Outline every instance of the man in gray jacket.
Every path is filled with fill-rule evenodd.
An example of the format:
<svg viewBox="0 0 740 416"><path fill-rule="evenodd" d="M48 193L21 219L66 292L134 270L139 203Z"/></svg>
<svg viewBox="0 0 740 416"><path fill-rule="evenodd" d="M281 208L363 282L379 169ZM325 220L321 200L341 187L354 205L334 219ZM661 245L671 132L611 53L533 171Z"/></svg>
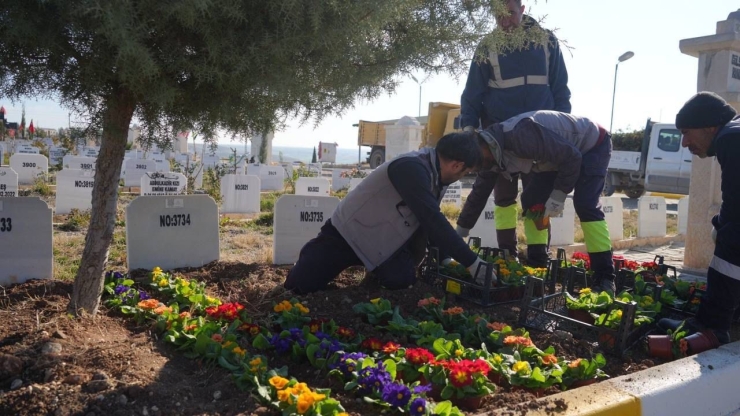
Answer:
<svg viewBox="0 0 740 416"><path fill-rule="evenodd" d="M478 133L488 144L488 148L484 149L484 162L471 192L467 199L457 223L457 233L465 237L476 222L499 175L506 179L520 173L534 173L530 183L524 188L521 198L525 212L538 205L544 207L544 216L558 216L563 212L566 196L574 190L573 202L582 227L593 274L593 288L614 293L614 271L611 242L606 222L599 202L611 153L611 138L605 129L587 118L554 111L534 111L521 114L503 122L494 124ZM534 222L525 217L525 230L534 229Z"/></svg>
<svg viewBox="0 0 740 416"><path fill-rule="evenodd" d="M375 276L383 287L390 289L406 289L416 281L416 268L424 257L427 240L432 241L441 251L457 259L479 280L486 270L485 264L457 234L440 210L440 202L448 186L479 166L482 152L486 145L474 132L450 133L441 138L434 149L426 148L405 154L383 164L367 177L341 201L331 218L323 226L318 236L307 243L301 250L298 261L291 270L284 284L285 288L301 294L321 290L340 273L348 267L362 265Z"/></svg>

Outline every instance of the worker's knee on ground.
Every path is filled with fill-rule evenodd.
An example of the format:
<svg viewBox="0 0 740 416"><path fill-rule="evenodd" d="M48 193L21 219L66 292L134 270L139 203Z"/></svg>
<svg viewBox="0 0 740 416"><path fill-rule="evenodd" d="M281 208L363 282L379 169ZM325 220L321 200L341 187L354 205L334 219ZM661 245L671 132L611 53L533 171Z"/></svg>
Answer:
<svg viewBox="0 0 740 416"><path fill-rule="evenodd" d="M508 206L504 206L494 205L494 219L497 230L511 229L515 229L517 224L517 213L516 206L517 205L513 204Z"/></svg>
<svg viewBox="0 0 740 416"><path fill-rule="evenodd" d="M294 267L289 273L283 285L284 288L298 294L305 294L322 289L310 280L310 276L302 273Z"/></svg>
<svg viewBox="0 0 740 416"><path fill-rule="evenodd" d="M526 218L524 221L525 235L526 241L528 245L548 245L548 229L538 230L533 221L533 220Z"/></svg>
<svg viewBox="0 0 740 416"><path fill-rule="evenodd" d="M581 222L581 226L583 231L585 244L589 253L610 252L612 248L611 241L607 224L605 220L599 221Z"/></svg>

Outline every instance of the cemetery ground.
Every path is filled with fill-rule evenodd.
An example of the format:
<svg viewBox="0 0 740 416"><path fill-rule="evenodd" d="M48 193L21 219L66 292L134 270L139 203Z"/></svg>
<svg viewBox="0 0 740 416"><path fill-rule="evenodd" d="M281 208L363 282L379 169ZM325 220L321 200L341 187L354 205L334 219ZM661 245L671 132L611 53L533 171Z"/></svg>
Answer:
<svg viewBox="0 0 740 416"><path fill-rule="evenodd" d="M83 247L89 214L75 212L69 215L55 217L54 238L55 279L48 281L34 281L2 289L0 297L0 415L177 415L184 414L235 415L269 415L277 413L262 406L246 391L239 390L228 372L214 363L186 358L171 345L165 343L151 325L143 325L103 307L95 319L73 319L65 312ZM271 313L274 304L293 296L281 288L289 267L272 266L272 233L270 212L276 198L268 194L262 198L262 214L251 221L222 219L220 225L221 260L198 268L183 269L175 271L184 277L207 283L207 293L226 302L241 302L257 321ZM413 313L419 300L431 295L441 298L445 293L422 282L405 291L386 291L370 281L364 281L362 268L345 271L326 291L298 297L311 311L311 317L331 319L368 337L375 336L384 341L399 341L361 321L360 317L348 312L354 304L380 297L387 299L404 313ZM363 403L308 363L297 364L286 357L270 356L270 367L289 366L291 375L313 387L331 387L332 393L352 415L380 414L381 408ZM532 393L499 386L480 411L507 408L514 414L524 414L528 408L540 406ZM530 335L537 346L554 346L558 354L570 359L593 356L599 350L589 343L533 331ZM605 372L612 377L645 369L661 362L648 357L641 348L635 348L622 359L608 354ZM108 270L123 271L126 265L125 206L134 198L124 194L120 198L117 225L108 263ZM518 306L507 305L485 308L457 300L456 304L471 313L483 312L516 328ZM635 227L636 212L625 212L625 228ZM131 274L139 281L148 280L148 271L140 270ZM446 206L446 213L451 221L459 212ZM563 403L545 402L549 409L557 409ZM557 387L551 387L546 393L557 393Z"/></svg>

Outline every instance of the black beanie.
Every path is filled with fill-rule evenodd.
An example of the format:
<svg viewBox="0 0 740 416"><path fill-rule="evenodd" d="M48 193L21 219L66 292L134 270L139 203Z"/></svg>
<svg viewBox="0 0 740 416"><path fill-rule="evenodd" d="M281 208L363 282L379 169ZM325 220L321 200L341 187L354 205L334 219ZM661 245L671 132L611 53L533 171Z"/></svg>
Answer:
<svg viewBox="0 0 740 416"><path fill-rule="evenodd" d="M737 114L734 108L727 103L723 98L712 92L703 91L698 93L688 100L677 114L675 124L678 129L693 129L722 126L734 118Z"/></svg>

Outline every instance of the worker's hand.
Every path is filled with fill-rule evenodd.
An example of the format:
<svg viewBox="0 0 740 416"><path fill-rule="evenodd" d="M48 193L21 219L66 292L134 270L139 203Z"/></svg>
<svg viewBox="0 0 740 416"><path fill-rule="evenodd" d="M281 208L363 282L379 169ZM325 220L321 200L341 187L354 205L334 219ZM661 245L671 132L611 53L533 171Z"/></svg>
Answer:
<svg viewBox="0 0 740 416"><path fill-rule="evenodd" d="M545 209L544 216L554 217L560 215L564 210L565 200L567 195L563 192L559 190L553 190L549 198L545 204Z"/></svg>
<svg viewBox="0 0 740 416"><path fill-rule="evenodd" d="M466 132L474 132L475 130L476 129L472 126L467 126L463 128L463 131Z"/></svg>
<svg viewBox="0 0 740 416"><path fill-rule="evenodd" d="M486 262L479 258L477 258L475 262L470 266L467 269L473 277L475 282L480 285L485 284L486 272L488 268L489 263ZM492 282L496 277L496 273L492 270Z"/></svg>
<svg viewBox="0 0 740 416"><path fill-rule="evenodd" d="M717 231L717 230L714 226L712 229L711 236L712 240L716 245Z"/></svg>
<svg viewBox="0 0 740 416"><path fill-rule="evenodd" d="M468 237L469 235L470 229L463 228L458 225L457 227L456 225L456 231L458 235L462 238Z"/></svg>

